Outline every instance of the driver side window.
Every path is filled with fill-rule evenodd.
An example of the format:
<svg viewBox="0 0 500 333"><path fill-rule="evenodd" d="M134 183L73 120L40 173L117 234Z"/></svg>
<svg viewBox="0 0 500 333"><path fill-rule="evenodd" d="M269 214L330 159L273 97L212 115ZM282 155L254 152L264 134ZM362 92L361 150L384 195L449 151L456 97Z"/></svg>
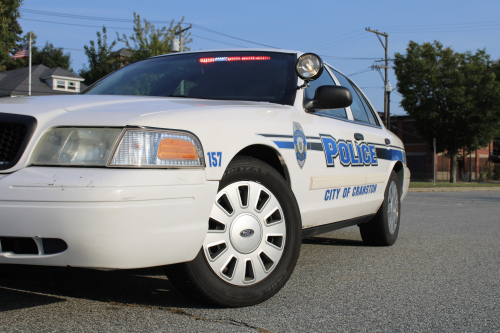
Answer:
<svg viewBox="0 0 500 333"><path fill-rule="evenodd" d="M336 85L327 70L325 69L322 74L319 78L311 82L309 87L305 89L305 97L308 99L313 99L317 88L324 85ZM343 118L347 118L346 109L333 109L331 110L321 110L316 113L323 114Z"/></svg>

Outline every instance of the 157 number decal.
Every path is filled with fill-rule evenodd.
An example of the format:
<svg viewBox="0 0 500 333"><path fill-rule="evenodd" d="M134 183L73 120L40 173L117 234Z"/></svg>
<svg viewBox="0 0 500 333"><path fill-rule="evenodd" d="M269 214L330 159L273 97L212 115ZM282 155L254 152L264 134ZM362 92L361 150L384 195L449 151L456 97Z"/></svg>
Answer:
<svg viewBox="0 0 500 333"><path fill-rule="evenodd" d="M211 167L220 167L221 165L221 159L222 153L220 152L207 152L209 165Z"/></svg>

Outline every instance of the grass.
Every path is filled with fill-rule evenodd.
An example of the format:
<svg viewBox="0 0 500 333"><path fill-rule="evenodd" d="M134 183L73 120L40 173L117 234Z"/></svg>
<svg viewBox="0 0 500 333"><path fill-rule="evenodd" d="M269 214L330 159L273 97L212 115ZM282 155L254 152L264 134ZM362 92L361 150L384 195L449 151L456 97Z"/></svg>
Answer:
<svg viewBox="0 0 500 333"><path fill-rule="evenodd" d="M433 182L414 182L410 181L410 188L424 188L447 187L500 187L500 183L486 183L470 182L472 183L466 182L460 182L452 184L453 183L445 182L436 182L435 186Z"/></svg>

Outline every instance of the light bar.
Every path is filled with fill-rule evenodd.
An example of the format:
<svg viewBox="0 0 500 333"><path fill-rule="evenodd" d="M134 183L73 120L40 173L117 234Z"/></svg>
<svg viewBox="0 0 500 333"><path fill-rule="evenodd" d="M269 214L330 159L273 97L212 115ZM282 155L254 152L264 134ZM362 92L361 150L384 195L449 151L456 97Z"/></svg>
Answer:
<svg viewBox="0 0 500 333"><path fill-rule="evenodd" d="M238 61L252 61L267 60L271 60L271 56L245 56L239 57L241 56L234 56L232 57L218 57L204 58L200 58L199 61L201 63L225 62Z"/></svg>

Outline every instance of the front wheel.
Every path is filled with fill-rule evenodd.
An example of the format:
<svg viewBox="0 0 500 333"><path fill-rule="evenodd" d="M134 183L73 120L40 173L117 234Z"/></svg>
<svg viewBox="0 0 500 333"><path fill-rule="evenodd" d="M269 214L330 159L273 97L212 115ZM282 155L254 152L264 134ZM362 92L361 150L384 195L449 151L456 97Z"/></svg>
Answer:
<svg viewBox="0 0 500 333"><path fill-rule="evenodd" d="M208 223L207 236L197 257L190 262L167 266L166 273L169 279L176 288L189 297L215 306L234 307L248 306L262 302L270 298L282 288L292 273L298 258L301 242L301 222L299 209L294 196L289 186L280 174L266 163L250 157L237 157L227 169L221 181Z"/></svg>
<svg viewBox="0 0 500 333"><path fill-rule="evenodd" d="M396 172L392 171L391 175L384 194L384 201L373 219L368 222L359 225L361 235L363 242L369 245L380 246L389 246L394 244L398 236L400 222L401 200L399 181Z"/></svg>

